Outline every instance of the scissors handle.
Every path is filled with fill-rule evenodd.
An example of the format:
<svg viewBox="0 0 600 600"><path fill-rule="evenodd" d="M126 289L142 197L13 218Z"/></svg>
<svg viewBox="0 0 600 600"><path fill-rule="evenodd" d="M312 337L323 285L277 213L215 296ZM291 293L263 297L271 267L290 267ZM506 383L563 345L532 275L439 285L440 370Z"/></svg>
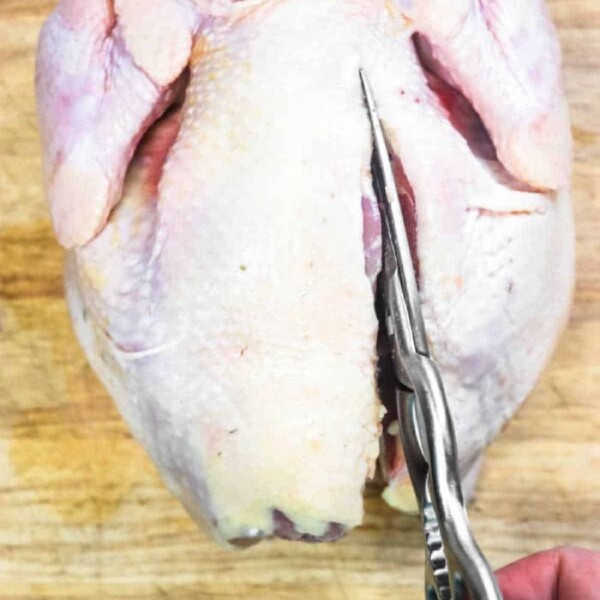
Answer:
<svg viewBox="0 0 600 600"><path fill-rule="evenodd" d="M472 533L464 505L456 457L456 447L453 424L449 413L443 384L436 365L432 359L416 353L405 365L408 377L415 383L414 389L399 388L396 396L399 419L401 426L400 433L407 466L419 505L426 551L425 596L427 600L503 600L491 568L478 546Z"/></svg>

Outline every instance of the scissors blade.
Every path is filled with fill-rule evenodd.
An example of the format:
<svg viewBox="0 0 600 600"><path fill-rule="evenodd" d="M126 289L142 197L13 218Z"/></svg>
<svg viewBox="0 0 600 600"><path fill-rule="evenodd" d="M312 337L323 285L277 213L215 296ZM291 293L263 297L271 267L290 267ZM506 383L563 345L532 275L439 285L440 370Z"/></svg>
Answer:
<svg viewBox="0 0 600 600"><path fill-rule="evenodd" d="M372 170L373 186L381 208L384 255L384 285L387 325L392 344L395 365L400 383L397 394L398 413L401 425L401 439L410 476L419 504L427 554L426 581L426 598L433 600L465 600L468 591L472 600L502 600L501 594L492 571L473 536L463 502L454 430L440 372L429 351L420 305L417 283L389 153L389 149L366 74L360 69L360 78L373 135L373 153Z"/></svg>
<svg viewBox="0 0 600 600"><path fill-rule="evenodd" d="M401 283L410 325L410 332L403 332L405 336L410 334L415 349L418 353L429 356L429 349L420 306L418 288L399 197L396 185L387 142L378 114L371 87L364 70L360 68L359 73L366 106L372 130L374 151L372 170L372 175L375 194L382 208L383 220L382 234L388 236Z"/></svg>

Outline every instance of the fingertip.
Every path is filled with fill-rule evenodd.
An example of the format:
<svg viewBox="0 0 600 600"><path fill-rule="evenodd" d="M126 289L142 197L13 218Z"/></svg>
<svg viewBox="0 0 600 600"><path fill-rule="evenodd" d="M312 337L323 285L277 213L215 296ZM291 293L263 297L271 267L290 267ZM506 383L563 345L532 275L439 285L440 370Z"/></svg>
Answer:
<svg viewBox="0 0 600 600"><path fill-rule="evenodd" d="M600 553L573 547L561 547L533 554L508 565L498 571L496 575L505 600L573 600L577 599L596 600L600 599Z"/></svg>

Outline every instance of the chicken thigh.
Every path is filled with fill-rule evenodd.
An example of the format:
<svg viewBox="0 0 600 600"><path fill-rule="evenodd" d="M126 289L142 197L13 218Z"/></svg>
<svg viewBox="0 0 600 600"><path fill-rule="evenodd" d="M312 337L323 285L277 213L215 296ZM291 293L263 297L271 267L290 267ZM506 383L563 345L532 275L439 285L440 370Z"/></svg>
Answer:
<svg viewBox="0 0 600 600"><path fill-rule="evenodd" d="M473 488L484 449L527 395L547 360L568 311L573 278L573 230L569 196L570 144L568 117L561 86L559 49L543 3L533 0L62 0L43 28L38 51L37 95L44 154L46 191L57 236L66 249L66 293L76 333L92 365L176 497L224 541L243 542L269 536L311 541L334 539L361 523L363 483L373 475L380 448L388 503L403 509L410 506L410 486L396 438L393 409L387 409L386 348L377 348L378 321L375 308L381 249L379 218L370 176L371 139L358 76L359 67L368 73L394 154L394 164L418 275L425 320L433 351L442 371L457 432L461 473L468 491Z"/></svg>

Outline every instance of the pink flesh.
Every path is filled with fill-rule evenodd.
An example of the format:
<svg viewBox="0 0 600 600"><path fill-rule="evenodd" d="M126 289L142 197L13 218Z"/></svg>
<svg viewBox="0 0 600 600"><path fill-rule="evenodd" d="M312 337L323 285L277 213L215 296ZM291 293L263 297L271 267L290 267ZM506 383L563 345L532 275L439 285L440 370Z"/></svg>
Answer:
<svg viewBox="0 0 600 600"><path fill-rule="evenodd" d="M175 32L167 27L162 34L158 13L152 23L144 23L156 33L156 39L149 43L161 47L161 37L172 35L178 38L178 44L169 44L169 52L160 51L154 64L147 58L145 44L136 43L137 16L125 11L125 15L120 15L119 2L115 6L107 0L70 0L61 3L42 31L37 66L38 107L45 154L45 182L54 224L59 241L66 247L83 244L91 239L105 223L110 211L120 199L124 177L136 147L143 134L172 102L177 79L187 64L191 43L191 25L180 19ZM81 202L79 196L82 186L88 190L89 195L85 202ZM130 7L131 3L124 2L122 8ZM51 52L42 51L46 47L53 47ZM147 32L142 31L143 37L148 38ZM56 134L57 123L61 134Z"/></svg>
<svg viewBox="0 0 600 600"><path fill-rule="evenodd" d="M365 251L365 271L374 286L381 267L381 223L379 209L375 198L363 196L361 200L363 216L363 243Z"/></svg>
<svg viewBox="0 0 600 600"><path fill-rule="evenodd" d="M426 39L427 53L444 79L454 83L470 101L490 132L500 159L508 171L517 179L537 189L557 189L568 184L570 173L570 139L566 105L561 89L560 50L543 0L457 0L400 0L406 15L414 21L416 30Z"/></svg>

